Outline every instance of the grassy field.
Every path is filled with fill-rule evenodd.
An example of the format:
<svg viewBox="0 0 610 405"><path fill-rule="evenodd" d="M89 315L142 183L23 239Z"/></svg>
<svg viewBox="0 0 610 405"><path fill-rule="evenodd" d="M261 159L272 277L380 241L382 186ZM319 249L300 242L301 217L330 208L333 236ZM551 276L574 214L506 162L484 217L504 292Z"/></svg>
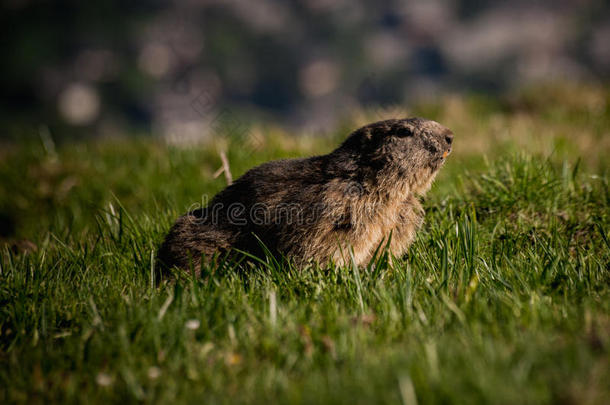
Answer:
<svg viewBox="0 0 610 405"><path fill-rule="evenodd" d="M610 90L583 86L535 88L500 100L481 97L449 97L438 103L404 110L371 109L358 114L326 138L292 137L273 127L252 128L247 137L220 137L206 145L184 147L146 139L112 139L56 144L43 132L39 139L4 145L0 154L0 217L3 232L0 257L0 403L142 402L147 403L377 403L610 404L610 192L608 186L610 142ZM303 156L330 151L353 127L391 115L419 115L437 120L455 130L455 150L425 201L426 223L406 257L393 258L382 252L369 268L292 269L263 264L242 275L227 267L203 278L156 286L151 277L154 252L175 217L225 186L225 178L212 175L220 165L218 150L226 148L234 177L259 163L278 157Z"/></svg>

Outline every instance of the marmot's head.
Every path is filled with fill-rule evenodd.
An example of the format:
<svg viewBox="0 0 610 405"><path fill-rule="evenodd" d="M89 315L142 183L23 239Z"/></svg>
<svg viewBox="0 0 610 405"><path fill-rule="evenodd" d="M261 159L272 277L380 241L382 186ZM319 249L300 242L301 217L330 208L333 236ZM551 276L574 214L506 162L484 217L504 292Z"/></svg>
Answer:
<svg viewBox="0 0 610 405"><path fill-rule="evenodd" d="M375 172L384 177L383 182L406 182L415 192L423 192L428 188L437 171L441 167L451 150L453 138L453 134L450 130L434 121L418 118L392 119L369 124L353 132L340 147L338 151L346 152L350 155L356 157L359 165L372 168Z"/></svg>

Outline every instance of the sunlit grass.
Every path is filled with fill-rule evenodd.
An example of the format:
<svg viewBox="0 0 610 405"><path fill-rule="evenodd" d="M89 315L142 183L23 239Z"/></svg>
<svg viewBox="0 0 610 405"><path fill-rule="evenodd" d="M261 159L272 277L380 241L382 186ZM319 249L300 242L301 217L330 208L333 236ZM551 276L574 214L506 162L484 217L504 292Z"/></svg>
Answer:
<svg viewBox="0 0 610 405"><path fill-rule="evenodd" d="M148 140L103 140L46 147L39 141L15 145L0 162L0 207L3 220L15 230L4 236L0 264L0 402L149 402L260 403L265 402L418 403L605 403L609 402L610 300L610 194L608 186L609 93L595 88L564 90L553 88L503 99L451 98L436 105L416 107L408 111L438 120L455 131L455 150L426 200L426 223L407 256L395 259L382 250L368 268L295 269L261 264L238 272L228 266L204 271L204 279L183 278L180 283L155 286L151 258L173 219L193 204L225 187L224 178L211 176L220 166L217 147L227 150L234 177L257 164L273 158L326 153L346 134L340 131L327 139L291 138L276 129L261 129L256 145L232 137L209 145L181 147ZM370 118L384 115L379 111L369 111Z"/></svg>

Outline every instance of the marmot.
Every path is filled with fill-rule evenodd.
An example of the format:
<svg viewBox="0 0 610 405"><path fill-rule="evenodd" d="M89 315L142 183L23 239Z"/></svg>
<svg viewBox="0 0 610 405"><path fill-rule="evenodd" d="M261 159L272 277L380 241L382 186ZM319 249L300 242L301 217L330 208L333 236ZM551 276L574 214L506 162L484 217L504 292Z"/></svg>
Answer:
<svg viewBox="0 0 610 405"><path fill-rule="evenodd" d="M402 255L414 239L416 231L422 224L424 211L419 199L428 189L451 149L454 133L436 122L420 118L386 120L367 125L355 131L335 150L328 154L308 158L271 161L250 170L214 197L208 206L191 211L179 218L168 233L159 251L158 262L165 269L174 266L199 273L202 260L237 249L261 257L267 249L273 254L287 258L300 267L312 261L325 265L330 259L340 266L351 261L350 248L358 265L366 265L382 241L390 239L390 251L397 256Z"/></svg>

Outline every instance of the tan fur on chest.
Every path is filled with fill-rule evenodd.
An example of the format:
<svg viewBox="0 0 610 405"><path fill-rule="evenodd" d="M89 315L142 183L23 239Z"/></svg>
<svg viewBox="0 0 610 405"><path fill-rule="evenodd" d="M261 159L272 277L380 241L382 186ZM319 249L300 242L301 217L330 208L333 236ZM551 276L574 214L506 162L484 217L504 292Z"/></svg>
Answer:
<svg viewBox="0 0 610 405"><path fill-rule="evenodd" d="M342 231L331 229L326 229L327 233L322 232L317 234L321 237L318 243L313 243L311 253L312 257L323 255L330 257L338 264L342 265L351 260L348 249L353 249L354 259L358 265L364 265L370 260L374 252L381 243L392 237L391 251L397 255L402 254L413 238L422 221L422 212L420 203L417 199L409 194L409 186L406 184L398 188L395 183L389 192L384 192L383 188L377 187L377 192L362 196L343 196L344 203L335 209L336 216L349 216L349 229ZM325 197L330 201L338 201L340 190L331 190ZM325 246L334 247L335 252L326 252L318 247ZM334 244L328 244L329 239L334 239Z"/></svg>

